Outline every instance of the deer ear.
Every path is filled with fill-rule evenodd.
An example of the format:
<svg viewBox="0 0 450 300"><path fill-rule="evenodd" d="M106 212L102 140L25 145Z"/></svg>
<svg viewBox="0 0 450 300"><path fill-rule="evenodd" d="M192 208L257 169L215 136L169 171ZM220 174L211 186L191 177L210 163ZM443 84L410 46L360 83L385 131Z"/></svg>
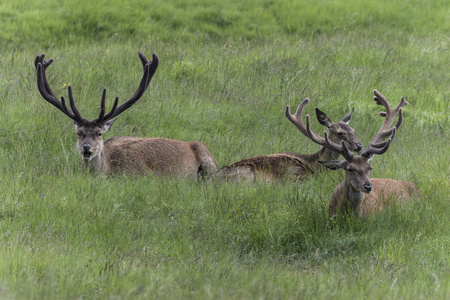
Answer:
<svg viewBox="0 0 450 300"><path fill-rule="evenodd" d="M117 119L113 119L108 121L102 126L103 132L104 133L105 133L110 129L112 125L116 120Z"/></svg>
<svg viewBox="0 0 450 300"><path fill-rule="evenodd" d="M78 126L76 122L77 121L73 121L74 127L75 125L75 130L78 130Z"/></svg>
<svg viewBox="0 0 450 300"><path fill-rule="evenodd" d="M334 170L343 169L347 167L348 162L345 160L333 160L331 161L319 161L320 164L332 170Z"/></svg>
<svg viewBox="0 0 450 300"><path fill-rule="evenodd" d="M354 111L354 109L353 107L350 113L349 113L345 116L343 116L345 117L341 120L347 124L350 122L352 115Z"/></svg>
<svg viewBox="0 0 450 300"><path fill-rule="evenodd" d="M318 120L320 124L328 128L332 127L332 123L331 121L325 113L321 111L317 108L316 109L316 115Z"/></svg>

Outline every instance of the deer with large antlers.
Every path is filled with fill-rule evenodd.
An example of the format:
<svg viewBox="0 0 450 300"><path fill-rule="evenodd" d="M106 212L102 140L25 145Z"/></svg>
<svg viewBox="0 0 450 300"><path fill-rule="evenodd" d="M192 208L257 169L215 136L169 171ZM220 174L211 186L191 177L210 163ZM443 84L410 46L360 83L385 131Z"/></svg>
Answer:
<svg viewBox="0 0 450 300"><path fill-rule="evenodd" d="M323 168L318 161L338 159L339 154L330 150L326 147L324 147L316 153L311 154L289 153L279 153L254 157L241 160L230 165L222 167L216 174L215 177L230 179L261 180L272 182L288 178L298 180L303 180ZM332 122L326 114L316 108L316 114L320 124L326 127L330 133L330 139L337 143L343 142L351 149L355 151L360 151L363 146L355 133L355 130L348 125L351 119L354 109L349 113L340 122ZM308 136L302 117L303 110L310 100L306 98L301 103L293 117L286 110L286 116L304 135Z"/></svg>
<svg viewBox="0 0 450 300"><path fill-rule="evenodd" d="M103 90L99 116L93 120L88 120L81 115L75 104L70 85L68 89L70 108L66 104L64 97L59 100L51 89L46 76L46 70L54 59L46 60L44 54L36 57L35 62L37 73L37 83L39 91L43 98L73 120L77 131L77 148L81 156L81 163L83 167L97 174L111 175L117 173L124 173L134 175L140 175L150 173L162 175L189 177L214 173L217 169L217 163L205 145L200 142L189 142L160 138L121 137L113 137L103 141L102 137L110 128L117 116L135 104L142 96L148 87L151 80L157 69L159 62L158 56L154 53L151 61L147 60L143 53L138 53L143 67L143 76L137 89L131 97L118 107L118 98L117 96L111 110L106 113L105 109L106 89Z"/></svg>
<svg viewBox="0 0 450 300"><path fill-rule="evenodd" d="M379 114L386 119L379 130L367 148L358 156L353 155L345 143L336 143L330 140L326 132L324 134L324 138L311 131L310 120L308 114L306 117L307 136L314 142L342 155L346 160L320 161L321 164L333 170L341 169L345 170L345 180L335 188L329 207L330 218L341 212L353 212L360 216L368 216L382 209L391 201L402 203L413 197L420 197L421 194L417 187L411 182L377 178L370 179L370 175L372 167L369 161L376 155L380 155L386 152L394 138L397 130L403 122L402 107L408 105L403 96L397 108L392 109L387 99L380 93L375 89L373 100L379 105L383 105L386 111ZM398 114L398 119L395 125L391 128L392 123Z"/></svg>

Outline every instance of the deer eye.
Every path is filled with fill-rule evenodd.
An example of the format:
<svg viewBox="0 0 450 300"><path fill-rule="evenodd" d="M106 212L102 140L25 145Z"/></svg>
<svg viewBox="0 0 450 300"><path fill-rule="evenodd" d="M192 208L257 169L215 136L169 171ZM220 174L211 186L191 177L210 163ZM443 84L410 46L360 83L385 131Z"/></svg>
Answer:
<svg viewBox="0 0 450 300"><path fill-rule="evenodd" d="M102 135L101 131L100 133L97 133L98 138L99 137L102 136Z"/></svg>
<svg viewBox="0 0 450 300"><path fill-rule="evenodd" d="M346 170L349 172L353 172L354 170L350 168Z"/></svg>
<svg viewBox="0 0 450 300"><path fill-rule="evenodd" d="M345 134L341 132L338 132L337 135L339 136L343 136Z"/></svg>

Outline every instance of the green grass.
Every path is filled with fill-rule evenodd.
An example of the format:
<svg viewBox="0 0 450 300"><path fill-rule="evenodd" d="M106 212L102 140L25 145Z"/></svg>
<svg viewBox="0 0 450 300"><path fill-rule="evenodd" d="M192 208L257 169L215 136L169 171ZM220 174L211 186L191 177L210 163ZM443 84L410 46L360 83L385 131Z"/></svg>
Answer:
<svg viewBox="0 0 450 300"><path fill-rule="evenodd" d="M26 299L133 298L296 299L302 298L333 299L410 299L449 298L450 223L449 217L450 171L448 141L450 137L448 77L450 24L446 1L292 1L172 1L166 2L134 1L40 1L36 3L19 0L0 4L0 298ZM380 110L371 99L373 89L378 89L395 105L403 95L411 104L404 109L404 122L388 152L373 159L373 176L413 181L423 191L421 202L390 208L366 220L344 217L328 220L328 204L334 187L343 179L343 171L324 172L303 183L259 184L190 181L153 177L96 177L82 172L75 148L76 135L71 121L39 96L33 62L35 55L43 53L56 60L46 73L56 95L68 95L64 84L72 86L78 107L85 118L93 118L98 114L102 89L106 88L109 108L117 95L123 101L134 92L142 73L137 51L149 57L155 51L162 61L147 92L138 104L120 116L106 136L125 135L160 137L204 142L221 166L247 157L286 151L312 154L319 147L305 138L284 116L285 105L295 108L305 96L312 99L305 111L312 115L317 106L335 121L341 119L352 107L356 107L351 123L366 146L381 125ZM323 129L313 120L313 130L320 133Z"/></svg>

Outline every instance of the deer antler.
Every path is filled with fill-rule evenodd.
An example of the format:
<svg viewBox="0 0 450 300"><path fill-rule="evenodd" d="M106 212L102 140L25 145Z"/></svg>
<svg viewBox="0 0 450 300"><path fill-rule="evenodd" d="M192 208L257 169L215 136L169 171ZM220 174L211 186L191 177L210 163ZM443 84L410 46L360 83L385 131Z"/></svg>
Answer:
<svg viewBox="0 0 450 300"><path fill-rule="evenodd" d="M380 116L385 117L385 119L379 130L369 145L361 154L361 155L366 157L370 157L376 154L382 154L386 152L395 136L396 131L399 128L403 121L402 108L403 107L409 104L402 96L400 102L395 109L392 109L388 100L381 93L376 90L373 90L374 95L373 100L379 105L384 105L386 112L380 112ZM398 119L394 127L390 128L390 127L398 113ZM389 139L383 142L384 139L389 136L391 137Z"/></svg>
<svg viewBox="0 0 450 300"><path fill-rule="evenodd" d="M45 54L41 54L40 56L36 56L35 61L35 66L37 70L37 83L39 91L44 99L56 107L73 120L77 122L81 122L85 120L76 108L75 104L71 102L72 110L68 108L65 104L63 96L60 102L57 97L56 97L49 84L46 77L46 71L47 67L51 65L54 60L53 59L45 60ZM71 89L69 85L69 98L71 98Z"/></svg>
<svg viewBox="0 0 450 300"><path fill-rule="evenodd" d="M45 54L42 54L35 57L35 66L37 70L40 63L41 65L42 70L37 73L38 85L39 88L39 75L43 76L43 81L44 85L43 86L43 90L44 92L42 96L46 95L45 96L44 98L49 101L54 101L59 102L57 98L54 94L49 85L46 78L45 71L47 67L51 65L51 64L54 60L53 59L47 60L43 59L45 58ZM52 99L47 99L47 98L51 98Z"/></svg>
<svg viewBox="0 0 450 300"><path fill-rule="evenodd" d="M116 97L112 110L105 114L105 107L106 89L103 90L100 112L98 117L93 121L101 124L115 117L136 103L141 97L147 88L159 64L159 57L153 52L153 61L148 61L144 55L139 52L138 54L143 66L143 75L139 86L133 95L126 101L118 107L118 97ZM35 66L37 70L37 82L39 91L44 99L56 107L69 117L79 124L80 124L88 120L83 118L76 106L72 94L71 86L68 87L68 92L71 110L66 105L64 97L61 97L61 101L58 100L51 88L47 80L45 70L54 61L53 59L45 60L45 53L35 57Z"/></svg>
<svg viewBox="0 0 450 300"><path fill-rule="evenodd" d="M310 122L310 117L307 113L306 118L306 127L302 119L302 113L306 105L310 100L306 97L299 105L294 115L291 115L289 106L286 106L285 115L303 134L314 142L320 145L340 154L345 158L349 160L353 157L353 153L346 147L344 141L341 142L341 145L335 143L328 139L327 132L324 132L324 138L312 132Z"/></svg>
<svg viewBox="0 0 450 300"><path fill-rule="evenodd" d="M309 98L305 98L298 106L298 107L294 115L291 115L289 105L286 106L285 113L286 117L306 136L309 137L307 132L306 127L302 119L303 109L304 111L305 106L309 103L310 99Z"/></svg>
<svg viewBox="0 0 450 300"><path fill-rule="evenodd" d="M134 94L126 101L117 108L118 101L118 97L116 97L113 107L110 112L104 115L105 107L105 98L106 90L103 91L100 114L98 118L94 121L98 123L105 122L117 116L130 107L136 103L141 97L146 90L152 78L158 67L159 63L159 58L156 53L153 52L152 61L146 59L143 53L139 52L138 54L141 60L143 67L144 72L140 84Z"/></svg>

